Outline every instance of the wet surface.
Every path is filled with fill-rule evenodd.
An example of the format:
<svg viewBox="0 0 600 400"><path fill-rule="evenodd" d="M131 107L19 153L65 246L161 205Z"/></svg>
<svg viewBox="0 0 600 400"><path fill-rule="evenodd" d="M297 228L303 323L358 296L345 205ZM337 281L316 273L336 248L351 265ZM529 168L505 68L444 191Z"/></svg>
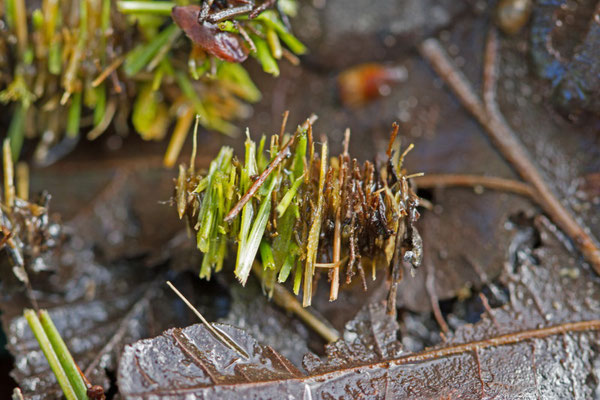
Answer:
<svg viewBox="0 0 600 400"><path fill-rule="evenodd" d="M481 174L516 179L516 175L487 139L483 131L417 53L413 46L428 35L435 35L479 93L481 89L483 47L486 34L492 23L493 2L424 2L407 0L393 6L376 2L363 13L352 3L337 1L303 3L298 20L306 29L295 29L312 50L299 68L282 63L280 79L267 78L252 61L248 65L264 95L247 124L253 137L278 131L283 111L291 110L289 126L295 126L314 111L320 118L315 127L316 138L327 133L333 154L340 152L344 128L352 128L350 153L365 161L385 152L392 121L400 121L403 144L416 143L406 160L408 172ZM433 205L433 210L423 210L419 227L425 243L425 264L412 279L408 268L398 298L400 339L406 352L441 343L425 284L429 273L433 274L433 290L454 333L441 347L569 322L598 318L598 279L566 240L567 252L546 228L527 223L514 223L519 214L540 225L539 210L527 199L508 193L455 188L420 191ZM91 331L90 340L72 344L84 366L89 359L85 345L97 349L143 292L142 286L156 278L158 260L197 272L197 261L184 252L169 255L173 240L182 226L173 208L159 202L171 197L174 172L159 169L163 147L128 137L119 151L110 151L120 140L110 136L81 146L80 150L52 168L32 171L34 191L47 188L53 195L52 208L89 240L79 258L84 265L71 284L65 286L72 269L52 278L49 291L41 284L39 293L56 312L52 316L76 343L77 332L63 311L87 313L77 305L94 281L95 295L82 304L96 305L97 312L82 317ZM600 237L600 198L596 176L600 171L600 140L597 115L597 75L594 69L582 69L582 59L597 60L596 1L577 1L579 11L560 9L564 1L537 2L530 22L514 36L501 36L498 100L503 114L558 195L596 237ZM386 393L405 396L481 398L507 395L525 398L598 397L598 333L569 333L480 351L477 356L482 370L472 352L405 366L360 369L360 373L335 375L327 382L320 378L256 389L255 394L334 395L381 397ZM306 340L306 330L284 315L270 314L255 327L250 311L263 308L241 294L222 295L222 283L213 282L187 288L200 305L218 299L220 306L202 310L215 319L232 310L226 322L244 326L262 344L269 344L299 367L300 345L286 346L275 338L279 324L294 328L299 340ZM361 107L345 108L340 101L337 78L347 68L366 62L381 62L406 72L406 78ZM27 385L50 384L45 364L21 319L12 320L27 303L21 299L4 318L10 335L23 330L23 340L11 344L18 355L16 375ZM358 286L341 293L339 302L329 304L326 291L319 287L314 304L340 330L367 302L381 300L386 289L383 270L365 295ZM182 304L169 301L149 315L140 316L141 325L133 327L124 343L159 334L164 326L185 326L193 321ZM199 138L200 164L205 166L223 143L241 149L242 141L202 131ZM483 290L494 308L495 322L486 315L477 323L482 304L472 309L458 298L474 296ZM128 175L123 196L110 203L92 201L123 174ZM581 29L557 29L556 20L568 20L570 14ZM161 326L152 319L175 310L174 321ZM240 392L214 390L204 396L237 397ZM575 85L583 89L581 99L569 97ZM538 40L551 36L554 53ZM105 361L114 371L114 354ZM95 214L102 218L91 223L86 216ZM108 385L108 378L101 372L97 379ZM508 289L509 304L499 296ZM39 377L26 378L31 371L39 371ZM155 261L141 262L144 255ZM393 33L395 24L403 28Z"/></svg>
<svg viewBox="0 0 600 400"><path fill-rule="evenodd" d="M458 327L439 345L416 354L403 350L397 336L399 327L394 317L387 315L381 304L373 303L363 308L347 326L341 340L326 347L327 360L323 361L313 355L306 355L303 364L305 374L293 369L281 368L285 361L265 357L264 350L249 338L232 328L223 326L251 356L247 359L232 358L232 352L207 334L201 335L197 331L204 328L197 325L184 330L193 345L170 339L178 332L170 331L151 341L142 341L126 349L120 372L125 398L139 398L150 395L160 398L183 398L191 394L203 398L265 398L275 396L348 399L364 396L371 398L408 397L423 398L593 398L598 392L599 343L597 332L600 326L594 319L600 309L600 279L585 268L576 274L564 273L574 261L553 232L554 227L541 216L535 223L542 242L536 250L530 250L537 260L533 264L530 257L523 257L514 271L509 267L501 276L507 287L510 301L503 306L486 311L479 322ZM171 370L175 362L188 368ZM543 295L549 292L555 293L552 300ZM238 373L232 376L232 369L238 368Z"/></svg>

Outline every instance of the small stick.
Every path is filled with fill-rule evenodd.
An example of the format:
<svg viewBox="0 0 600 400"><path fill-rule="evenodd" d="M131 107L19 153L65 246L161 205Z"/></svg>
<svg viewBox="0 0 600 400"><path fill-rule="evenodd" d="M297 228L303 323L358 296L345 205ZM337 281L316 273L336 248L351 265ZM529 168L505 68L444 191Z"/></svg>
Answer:
<svg viewBox="0 0 600 400"><path fill-rule="evenodd" d="M304 308L297 298L293 295L281 284L275 283L273 287L273 296L272 298L276 305L295 315L318 334L326 341L330 343L337 341L340 337L339 332L324 321L312 313L309 308ZM253 270L259 279L262 279L262 266L259 261L255 261L253 265Z"/></svg>
<svg viewBox="0 0 600 400"><path fill-rule="evenodd" d="M535 190L528 184L515 180L496 177L462 174L427 174L413 179L419 188L429 188L453 186L470 187L479 186L494 190L504 191L526 196L535 201Z"/></svg>
<svg viewBox="0 0 600 400"><path fill-rule="evenodd" d="M187 299L179 290L175 288L173 284L169 281L165 282L194 313L201 321L212 334L222 343L227 347L234 351L246 359L249 359L249 355L228 335L216 327L215 327L203 317L203 316Z"/></svg>
<svg viewBox="0 0 600 400"><path fill-rule="evenodd" d="M228 8L208 14L206 21L213 23L217 23L224 20L234 18L234 17L248 13L252 11L253 7L250 3L249 4L236 7Z"/></svg>
<svg viewBox="0 0 600 400"><path fill-rule="evenodd" d="M283 138L289 115L289 110L286 110L283 114L283 118L280 130L279 137L279 143L283 143Z"/></svg>
<svg viewBox="0 0 600 400"><path fill-rule="evenodd" d="M393 146L399 130L399 126L397 122L394 122L392 126L392 131L388 145L386 153L387 157L390 158L392 153Z"/></svg>
<svg viewBox="0 0 600 400"><path fill-rule="evenodd" d="M497 77L496 70L496 60L497 36L493 33L488 36L487 50L485 59L486 63L484 77L487 81L484 85L487 91L486 97L487 105L485 106L475 93L471 85L460 71L454 66L438 41L432 38L425 40L419 48L423 57L430 62L434 69L452 90L465 107L482 125L492 141L500 152L511 164L524 180L528 181L534 188L539 205L550 215L557 225L567 233L596 272L600 275L600 250L597 240L588 233L587 229L578 223L573 216L562 204L553 193L512 130L502 116L493 97Z"/></svg>
<svg viewBox="0 0 600 400"><path fill-rule="evenodd" d="M294 66L298 66L300 63L300 59L293 53L286 48L282 46L282 56L289 62Z"/></svg>
<svg viewBox="0 0 600 400"><path fill-rule="evenodd" d="M241 199L237 202L224 219L225 222L229 222L235 218L246 204L259 189L271 173L276 168L278 167L285 158L291 154L290 147L293 143L299 131L298 129L296 132L279 152L273 160L254 182Z"/></svg>
<svg viewBox="0 0 600 400"><path fill-rule="evenodd" d="M233 20L232 22L233 22L235 26L239 31L241 35L244 39L249 45L251 50L251 52L256 53L257 51L256 45L247 32L243 27L237 20Z"/></svg>
<svg viewBox="0 0 600 400"><path fill-rule="evenodd" d="M124 56L119 56L105 69L99 74L97 78L92 81L92 87L95 88L99 86L104 80L122 64L125 58Z"/></svg>

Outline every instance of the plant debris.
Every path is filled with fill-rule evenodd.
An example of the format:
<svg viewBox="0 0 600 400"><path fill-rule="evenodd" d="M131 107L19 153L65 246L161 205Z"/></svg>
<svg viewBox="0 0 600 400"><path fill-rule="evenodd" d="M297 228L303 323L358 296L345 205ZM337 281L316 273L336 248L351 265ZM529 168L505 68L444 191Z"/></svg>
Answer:
<svg viewBox="0 0 600 400"><path fill-rule="evenodd" d="M205 174L196 174L193 167L181 166L175 192L175 201L180 218L186 215L190 225L197 234L197 247L204 255L199 277L210 279L212 270L221 271L231 240L238 242L235 275L244 285L259 250L264 269L263 280L268 289L276 282L285 282L293 275L294 293L298 294L303 282L303 306L310 306L314 284L317 268L328 270L331 283L330 300L337 299L340 270L345 269L346 284L358 273L365 287L367 272L374 278L378 264L388 266L392 264L394 286L401 278L401 265L405 260L417 268L421 262L421 241L414 224L418 217L418 198L412 190L401 163L411 147L401 152L395 138L398 128L396 124L389 146L387 161L377 165L368 161L362 166L348 154L350 133L346 134L343 155L329 159L327 139L321 141L321 154L317 153L312 133L312 124L309 120L292 135L279 134L271 136L269 149L270 159L265 155L266 137L262 137L259 146L247 136L244 164L233 158L233 149L223 147Z"/></svg>
<svg viewBox="0 0 600 400"><path fill-rule="evenodd" d="M175 7L176 2L136 0L62 1L50 0L29 4L22 0L7 0L3 5L3 21L6 27L0 36L0 48L5 55L0 72L0 102L12 105L12 119L8 130L14 159L19 157L25 137L40 137L33 157L40 164L50 164L72 150L78 140L81 128L86 131L88 139L95 139L111 126L118 134L126 135L130 118L135 130L146 140L159 140L165 137L172 122L176 122L164 163L173 166L196 113L204 127L232 135L238 131L229 121L248 115L247 102L257 102L261 95L244 68L238 64L250 54L258 59L266 72L278 76L278 60L284 56L297 64L296 55L303 54L307 48L290 33L288 17L295 14L296 6L294 0L279 0L240 10L236 1L205 1L202 6ZM181 39L181 28L192 38L193 44ZM268 4L277 5L276 10L269 9ZM198 16L201 9L204 16L202 22Z"/></svg>
<svg viewBox="0 0 600 400"><path fill-rule="evenodd" d="M386 313L383 304L371 304L362 309L348 325L340 341L327 346L327 361L322 361L314 355L307 355L303 363L306 374L291 367L282 356L259 344L243 332L228 326L219 326L249 351L252 360L242 360L198 325L181 330L171 330L154 339L141 341L126 348L119 372L119 385L126 400L152 396L158 398L183 398L190 395L228 399L255 397L264 398L287 396L291 397L352 399L361 396L376 398L392 397L477 399L490 397L591 398L599 391L597 372L600 321L596 319L600 297L596 282L592 283L593 272L588 269L575 278L560 277L562 265L570 265L573 261L550 230L551 226L542 218L536 223L544 243L534 252L537 259L535 264L525 257L515 271L506 269L503 279L509 281L510 303L501 308L490 309L477 324L464 326L449 335L444 343L417 353L403 351L397 339L398 326L395 318ZM537 297L549 290L558 295L551 299ZM570 304L565 309L555 304Z"/></svg>
<svg viewBox="0 0 600 400"><path fill-rule="evenodd" d="M92 382L101 386L108 393L114 390L113 374L123 345L144 337L155 335L170 327L190 324L195 320L191 314L177 307L178 299L160 285L167 279L172 279L188 297L201 307L207 303L206 295L215 290L200 285L201 281L166 268L165 262L149 265L134 252L130 254L117 251L102 251L116 242L107 240L115 231L127 238L129 246L139 247L135 236L123 231L128 226L134 225L133 214L124 203L133 201L126 192L139 177L131 176L127 179L118 179L103 196L97 196L74 220L62 225L48 213L48 195L41 196L42 201L26 201L19 197L14 197L13 208L2 204L2 224L5 228L0 271L0 308L2 312L2 324L8 340L7 348L15 357L15 368L11 374L19 384L24 395L44 399L58 398L60 389L23 315L23 308L45 308L77 363ZM222 316L223 312L212 308L206 313L212 318ZM215 293L210 302L227 295Z"/></svg>

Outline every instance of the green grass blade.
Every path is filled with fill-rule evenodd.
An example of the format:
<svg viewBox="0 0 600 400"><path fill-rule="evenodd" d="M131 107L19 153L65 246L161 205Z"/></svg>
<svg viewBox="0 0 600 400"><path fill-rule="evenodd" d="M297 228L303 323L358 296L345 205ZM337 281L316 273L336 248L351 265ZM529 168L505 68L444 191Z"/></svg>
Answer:
<svg viewBox="0 0 600 400"><path fill-rule="evenodd" d="M82 96L81 92L75 92L72 97L71 104L68 111L66 133L68 138L73 138L77 137L79 133L81 114L81 110Z"/></svg>
<svg viewBox="0 0 600 400"><path fill-rule="evenodd" d="M293 184L281 200L276 209L279 217L283 216L289 206L296 195L299 187L302 183L304 179L304 174L295 180Z"/></svg>
<svg viewBox="0 0 600 400"><path fill-rule="evenodd" d="M307 241L306 259L306 263L304 271L303 302L303 307L311 306L312 290L312 284L314 272L314 265L316 261L321 225L324 197L323 191L327 167L328 147L325 141L322 146L321 157L319 183L317 194L318 197L316 210L314 212L313 220L311 224Z"/></svg>
<svg viewBox="0 0 600 400"><path fill-rule="evenodd" d="M277 62L271 53L271 51L266 41L263 39L255 35L251 35L251 38L255 44L256 48L256 52L252 54L259 62L265 72L277 77L280 73L279 68Z"/></svg>
<svg viewBox="0 0 600 400"><path fill-rule="evenodd" d="M33 332L61 388L67 400L81 400L77 396L54 350L46 333L43 328L41 323L36 314L33 310L27 309L24 312L24 316ZM83 398L87 400L87 395Z"/></svg>
<svg viewBox="0 0 600 400"><path fill-rule="evenodd" d="M172 36L181 32L179 28L175 24L171 24L154 37L150 42L136 46L135 48L128 53L123 65L123 69L126 75L130 77L136 74L144 68L154 57L158 53L160 49L170 41Z"/></svg>
<svg viewBox="0 0 600 400"><path fill-rule="evenodd" d="M41 310L39 314L39 319L43 328L46 333L49 340L66 375L78 399L87 399L87 388L76 365L74 360L67 347L46 310Z"/></svg>
<svg viewBox="0 0 600 400"><path fill-rule="evenodd" d="M27 107L21 102L15 106L16 108L12 117L10 125L8 131L7 136L10 140L11 147L11 151L13 160L18 160L22 147L25 135L25 119L27 112Z"/></svg>
<svg viewBox="0 0 600 400"><path fill-rule="evenodd" d="M168 1L117 1L117 8L121 13L126 14L150 14L166 16L170 16L172 8L178 5L174 2Z"/></svg>
<svg viewBox="0 0 600 400"><path fill-rule="evenodd" d="M276 268L275 262L273 256L273 252L270 244L266 241L262 239L260 246L260 251L262 263L264 269L268 269L275 270Z"/></svg>
<svg viewBox="0 0 600 400"><path fill-rule="evenodd" d="M265 230L269 218L271 206L271 194L277 182L277 179L272 179L269 186L267 193L262 200L260 206L245 243L241 251L235 271L238 278L243 285L245 285Z"/></svg>

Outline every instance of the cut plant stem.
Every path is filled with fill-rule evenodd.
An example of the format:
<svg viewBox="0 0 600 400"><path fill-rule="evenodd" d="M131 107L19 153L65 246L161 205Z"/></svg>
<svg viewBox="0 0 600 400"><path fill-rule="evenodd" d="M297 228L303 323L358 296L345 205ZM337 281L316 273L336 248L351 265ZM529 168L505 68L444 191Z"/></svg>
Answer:
<svg viewBox="0 0 600 400"><path fill-rule="evenodd" d="M339 199L338 202L335 217L334 231L333 252L332 260L334 265L331 276L330 295L330 301L334 301L337 299L339 291L339 275L341 244L341 217L342 199ZM338 157L339 169L339 185L340 191L343 186L345 178L344 174L345 170L344 166L345 160L349 157L348 153L348 149L350 137L350 129L346 129L344 136L344 152ZM396 134L398 130L398 125L395 122L394 124ZM395 135L394 133L391 140L393 142Z"/></svg>
<svg viewBox="0 0 600 400"><path fill-rule="evenodd" d="M87 388L82 378L81 373L67 347L46 310L40 310L38 316L42 326L56 354L58 359L68 378L78 398L87 398Z"/></svg>
<svg viewBox="0 0 600 400"><path fill-rule="evenodd" d="M10 139L5 139L3 143L3 161L4 183L4 198L6 206L10 208L14 205L15 194L14 179L14 167L10 143Z"/></svg>
<svg viewBox="0 0 600 400"><path fill-rule="evenodd" d="M340 337L339 332L328 323L317 316L308 309L303 307L296 297L292 294L281 284L275 283L273 286L273 294L272 299L278 306L295 315L300 319L308 326L321 336L326 342L331 343L337 341ZM254 261L253 270L259 279L262 280L263 267L259 261Z"/></svg>
<svg viewBox="0 0 600 400"><path fill-rule="evenodd" d="M111 63L108 67L103 70L97 78L92 81L92 87L97 87L112 73L118 68L119 68L125 59L125 57L124 56L120 56L111 62Z"/></svg>
<svg viewBox="0 0 600 400"><path fill-rule="evenodd" d="M419 188L430 188L456 186L473 188L479 186L489 189L510 192L528 197L532 200L536 202L535 191L531 185L515 180L503 178L479 175L459 174L424 174L426 175L412 178Z"/></svg>
<svg viewBox="0 0 600 400"><path fill-rule="evenodd" d="M317 205L310 228L307 241L306 262L304 273L303 300L302 306L306 307L311 305L312 293L312 286L314 275L314 265L316 261L320 230L321 232L321 221L323 210L324 196L323 191L327 169L328 149L327 141L324 139L321 151L320 169L319 182L317 196Z"/></svg>
<svg viewBox="0 0 600 400"><path fill-rule="evenodd" d="M482 125L492 141L503 155L511 164L524 180L529 182L533 186L538 203L551 217L558 226L565 231L597 273L600 274L600 248L597 240L588 233L589 229L581 225L557 198L548 185L520 142L499 111L494 96L497 78L496 67L497 37L493 30L488 37L484 71L484 86L487 90L485 104L475 92L471 84L452 62L438 41L433 38L427 39L420 45L419 49L423 57L428 60L438 74L452 90L465 107L478 121Z"/></svg>
<svg viewBox="0 0 600 400"><path fill-rule="evenodd" d="M393 148L399 129L399 126L395 121L392 126L392 133L389 140L388 145L388 147L386 153L387 157L391 157Z"/></svg>
<svg viewBox="0 0 600 400"><path fill-rule="evenodd" d="M19 198L27 201L29 198L29 168L27 162L18 162L16 168L16 191Z"/></svg>
<svg viewBox="0 0 600 400"><path fill-rule="evenodd" d="M188 306L201 321L205 326L214 336L217 339L227 347L237 353L245 359L249 359L249 356L245 350L239 345L228 335L207 321L204 317L187 299L169 280L166 283L184 303Z"/></svg>
<svg viewBox="0 0 600 400"><path fill-rule="evenodd" d="M35 311L28 309L24 310L24 316L33 332L62 390L67 400L78 400L87 399L87 395L84 391L82 398L77 394L60 362L56 353Z"/></svg>

